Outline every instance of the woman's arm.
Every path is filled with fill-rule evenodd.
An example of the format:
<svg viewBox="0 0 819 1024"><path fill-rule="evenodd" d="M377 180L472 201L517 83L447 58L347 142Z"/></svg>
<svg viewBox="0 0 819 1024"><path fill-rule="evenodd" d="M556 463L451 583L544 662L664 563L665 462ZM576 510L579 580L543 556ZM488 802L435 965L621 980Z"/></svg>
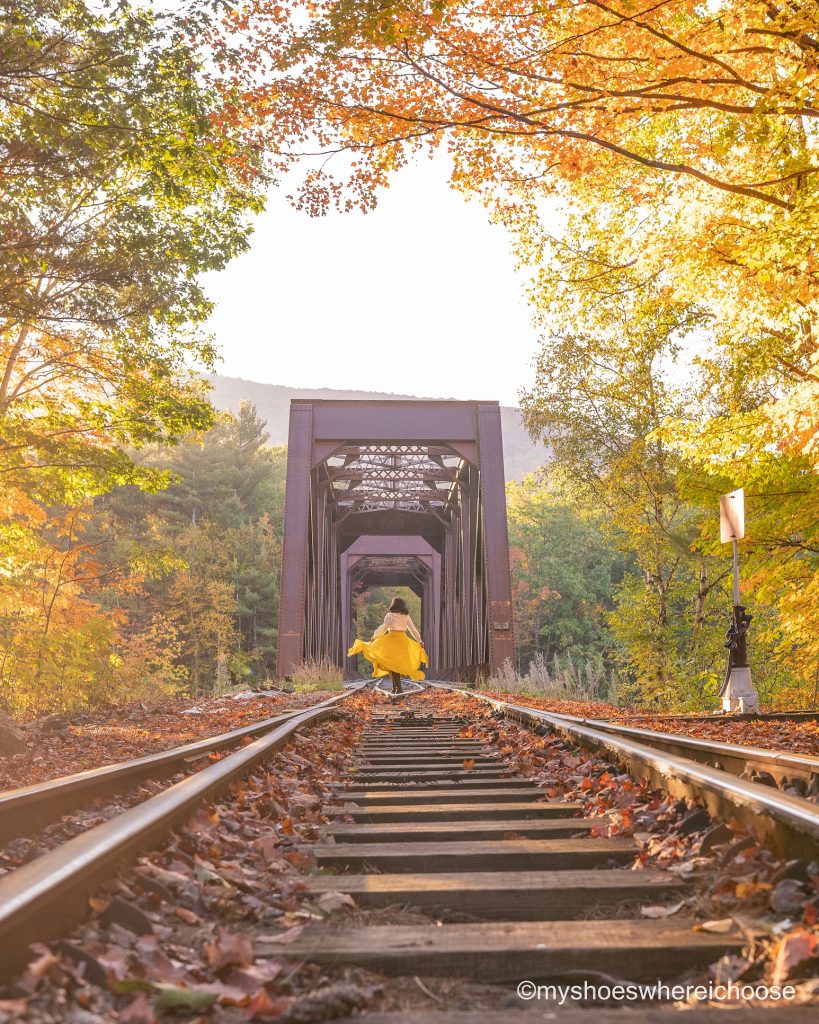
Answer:
<svg viewBox="0 0 819 1024"><path fill-rule="evenodd" d="M388 615L386 615L384 621L374 632L372 638L373 640L382 635L387 631L387 626L386 624Z"/></svg>
<svg viewBox="0 0 819 1024"><path fill-rule="evenodd" d="M411 618L408 615L408 629L411 635L419 644L422 643L421 637L420 633L414 624Z"/></svg>

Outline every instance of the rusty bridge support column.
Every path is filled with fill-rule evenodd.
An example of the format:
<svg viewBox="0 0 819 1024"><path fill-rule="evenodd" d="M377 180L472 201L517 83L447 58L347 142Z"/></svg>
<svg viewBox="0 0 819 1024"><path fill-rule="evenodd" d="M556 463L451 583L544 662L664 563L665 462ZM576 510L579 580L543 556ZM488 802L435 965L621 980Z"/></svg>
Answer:
<svg viewBox="0 0 819 1024"><path fill-rule="evenodd" d="M310 525L313 409L311 404L292 402L290 409L281 574L277 663L279 677L289 674L304 658L307 573L308 569Z"/></svg>
<svg viewBox="0 0 819 1024"><path fill-rule="evenodd" d="M477 411L481 484L480 488L484 515L484 533L488 616L489 662L492 670L499 668L508 658L514 665L514 644L511 575L508 547L508 531L500 411L498 405L479 405Z"/></svg>

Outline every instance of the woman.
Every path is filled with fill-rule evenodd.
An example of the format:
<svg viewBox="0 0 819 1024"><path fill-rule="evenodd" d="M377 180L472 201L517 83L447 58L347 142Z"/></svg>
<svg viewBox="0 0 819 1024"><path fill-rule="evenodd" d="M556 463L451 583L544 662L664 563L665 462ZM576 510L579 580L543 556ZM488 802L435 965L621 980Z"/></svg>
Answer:
<svg viewBox="0 0 819 1024"><path fill-rule="evenodd" d="M415 680L424 679L424 673L420 671L421 663L427 664L427 658L420 635L411 618L406 603L399 597L395 596L381 626L377 628L369 642L357 639L348 652L349 657L361 653L373 664L373 677L390 676L393 684L393 693L402 694L401 677L406 675Z"/></svg>

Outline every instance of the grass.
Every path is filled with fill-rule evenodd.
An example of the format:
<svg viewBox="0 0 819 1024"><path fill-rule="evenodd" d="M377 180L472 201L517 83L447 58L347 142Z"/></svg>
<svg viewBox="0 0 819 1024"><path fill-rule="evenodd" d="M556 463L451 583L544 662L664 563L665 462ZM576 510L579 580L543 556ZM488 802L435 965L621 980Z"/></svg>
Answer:
<svg viewBox="0 0 819 1024"><path fill-rule="evenodd" d="M535 654L525 674L519 674L508 659L495 674L481 684L480 688L547 698L576 700L580 701L618 703L616 696L616 687L601 659L592 659L582 664L575 664L571 658L556 659L549 665L541 654Z"/></svg>
<svg viewBox="0 0 819 1024"><path fill-rule="evenodd" d="M343 673L340 667L336 665L328 659L324 658L320 660L310 660L300 663L292 672L290 678L295 692L338 691L343 690Z"/></svg>

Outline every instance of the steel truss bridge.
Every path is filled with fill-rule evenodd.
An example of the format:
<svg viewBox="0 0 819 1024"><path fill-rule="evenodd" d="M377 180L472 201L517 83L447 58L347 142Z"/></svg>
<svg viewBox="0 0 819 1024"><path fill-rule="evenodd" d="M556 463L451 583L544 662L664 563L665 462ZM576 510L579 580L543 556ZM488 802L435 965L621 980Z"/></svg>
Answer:
<svg viewBox="0 0 819 1024"><path fill-rule="evenodd" d="M430 659L430 675L467 680L485 675L513 657L513 627L500 411L497 403L430 401L292 401L290 411L277 668L280 678L290 674L300 662L328 658L355 676L355 662L345 654L356 634L354 595L371 586L408 587L422 599L421 629Z"/></svg>

